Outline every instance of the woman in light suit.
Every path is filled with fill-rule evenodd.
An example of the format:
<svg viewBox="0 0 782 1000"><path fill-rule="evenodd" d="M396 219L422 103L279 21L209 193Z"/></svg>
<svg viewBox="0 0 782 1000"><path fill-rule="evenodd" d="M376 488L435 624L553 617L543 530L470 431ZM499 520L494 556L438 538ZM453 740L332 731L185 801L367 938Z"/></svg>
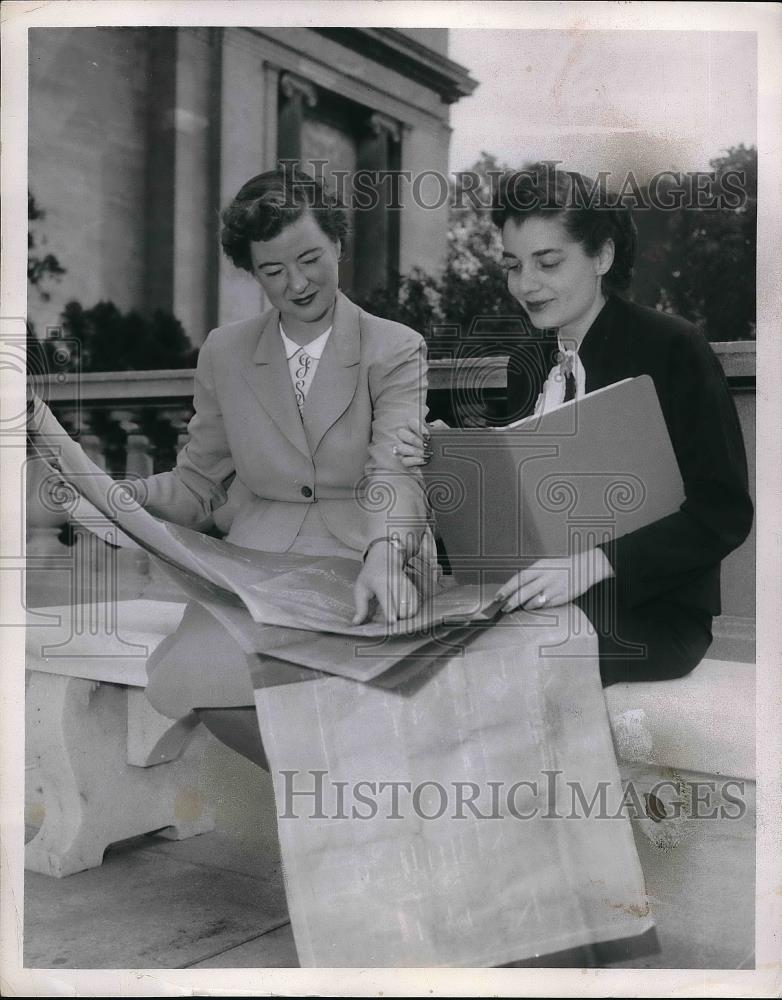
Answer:
<svg viewBox="0 0 782 1000"><path fill-rule="evenodd" d="M200 529L214 522L227 531L228 542L265 551L342 556L363 561L355 586L355 624L367 620L375 601L388 622L416 615L420 596L406 569L419 554L427 533L427 508L419 470L401 470L393 454L397 427L424 413L426 390L425 345L413 329L367 314L338 290L338 263L347 228L344 211L314 180L300 173L274 170L248 180L223 214L222 246L230 260L257 279L272 307L265 314L212 330L199 352L189 439L172 471L137 481L133 491L146 509L158 517ZM193 607L150 680L147 697L165 714L178 716L191 709L230 708L254 704L249 674L238 646L192 663L193 640L204 626L203 613ZM229 730L235 729L236 716L229 716Z"/></svg>

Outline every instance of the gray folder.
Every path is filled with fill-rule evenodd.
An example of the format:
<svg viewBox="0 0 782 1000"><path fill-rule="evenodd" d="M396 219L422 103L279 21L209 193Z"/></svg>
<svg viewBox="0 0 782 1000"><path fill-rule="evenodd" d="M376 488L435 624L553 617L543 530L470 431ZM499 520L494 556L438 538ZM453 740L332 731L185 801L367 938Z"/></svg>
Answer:
<svg viewBox="0 0 782 1000"><path fill-rule="evenodd" d="M432 429L432 459L424 470L427 491L448 563L460 582L502 580L539 558L567 556L646 525L678 510L685 497L682 478L651 377L644 375L596 391L540 416L532 416L506 428Z"/></svg>

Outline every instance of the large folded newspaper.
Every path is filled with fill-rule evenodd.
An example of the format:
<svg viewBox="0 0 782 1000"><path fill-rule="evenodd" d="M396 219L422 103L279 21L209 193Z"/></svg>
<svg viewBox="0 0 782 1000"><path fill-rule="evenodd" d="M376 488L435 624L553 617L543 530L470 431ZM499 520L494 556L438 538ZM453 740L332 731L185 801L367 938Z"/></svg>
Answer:
<svg viewBox="0 0 782 1000"><path fill-rule="evenodd" d="M577 643L564 643L581 614L574 606L555 609L554 621L542 632L519 624L472 630L461 657L444 656L393 689L336 678L255 687L256 709L274 785L290 918L301 966L344 967L496 966L525 960L542 965L581 964L587 956L577 953L542 962L537 957L610 940L613 961L633 954L617 940L646 934L653 924L613 749L599 673L596 638L582 630ZM541 643L554 655L540 656ZM633 948L653 946L643 938Z"/></svg>

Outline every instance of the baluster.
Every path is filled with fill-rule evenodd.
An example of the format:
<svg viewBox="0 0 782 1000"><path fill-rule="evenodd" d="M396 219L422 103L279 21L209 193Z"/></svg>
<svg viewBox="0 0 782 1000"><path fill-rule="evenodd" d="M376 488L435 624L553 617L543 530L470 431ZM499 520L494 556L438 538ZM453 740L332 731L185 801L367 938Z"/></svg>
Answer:
<svg viewBox="0 0 782 1000"><path fill-rule="evenodd" d="M70 436L76 437L80 430L80 409L73 407L64 407L60 409L53 406L52 409L55 410L55 415L63 427Z"/></svg>
<svg viewBox="0 0 782 1000"><path fill-rule="evenodd" d="M102 441L98 435L93 432L90 420L90 415L82 405L78 408L63 410L61 421L68 432L78 443L89 459L101 470L106 471L107 465Z"/></svg>
<svg viewBox="0 0 782 1000"><path fill-rule="evenodd" d="M182 600L182 593L145 553L136 553L129 550L120 550L120 590L124 598L135 591L134 595L156 600ZM154 458L150 441L145 435L138 433L139 429L134 413L124 410L113 410L112 415L127 434L125 475L129 478L144 478L154 473ZM178 423L184 429L186 424L182 416L186 411L180 408L172 412L179 418ZM131 563L134 558L139 566L135 571Z"/></svg>
<svg viewBox="0 0 782 1000"><path fill-rule="evenodd" d="M80 436L80 443L82 448L89 459L99 468L104 471L108 468L101 440L96 434L90 433L85 433Z"/></svg>
<svg viewBox="0 0 782 1000"><path fill-rule="evenodd" d="M107 465L103 443L98 435L94 432L91 420L91 414L82 407L78 412L78 440L87 457L101 470L106 471Z"/></svg>
<svg viewBox="0 0 782 1000"><path fill-rule="evenodd" d="M149 439L139 432L139 427L132 412L125 410L112 410L111 415L126 434L126 450L125 475L129 478L144 478L153 474L154 468L153 458Z"/></svg>
<svg viewBox="0 0 782 1000"><path fill-rule="evenodd" d="M72 517L77 494L71 487L61 484L42 462L32 459L28 467L27 550L27 599L30 604L70 604L82 600L88 575L82 572L84 560ZM77 439L94 460L102 461L100 443L95 435L89 434L85 415L81 409L74 408L65 410L59 417L67 432ZM71 528L70 541L63 544L62 530L67 524ZM57 442L52 442L52 458L57 456Z"/></svg>
<svg viewBox="0 0 782 1000"><path fill-rule="evenodd" d="M189 407L181 407L176 411L171 423L177 432L176 453L178 454L187 443L189 439L189 435L187 429L192 411Z"/></svg>
<svg viewBox="0 0 782 1000"><path fill-rule="evenodd" d="M69 507L67 489L57 485L47 465L40 459L33 457L28 460L26 468L26 532L24 585L26 606L33 607L60 604L69 601L68 586L73 551L61 541L61 528L67 523Z"/></svg>
<svg viewBox="0 0 782 1000"><path fill-rule="evenodd" d="M26 569L25 578L26 604L31 607L62 603L69 599L68 584L73 551L62 541L62 529L68 522L75 495L60 479L45 459L57 460L59 451L55 442L42 459L31 453L27 461L25 473L26 497ZM74 431L73 412L67 411L58 417L70 434Z"/></svg>
<svg viewBox="0 0 782 1000"><path fill-rule="evenodd" d="M86 527L94 529L95 535L81 530L75 532L75 571L74 588L80 603L88 604L94 609L92 614L99 614L98 607L104 604L112 604L118 600L139 597L148 584L148 558L145 552L127 548L115 548L117 535L100 519L94 526L85 522ZM128 474L133 477L146 475L151 468L148 440L142 435L132 433L138 429L130 411L113 411L109 414L126 434L127 464ZM82 441L85 451L96 444L100 453L99 439L94 434L84 434Z"/></svg>
<svg viewBox="0 0 782 1000"><path fill-rule="evenodd" d="M144 434L128 434L127 443L126 476L144 478L153 474L154 469L150 441Z"/></svg>
<svg viewBox="0 0 782 1000"><path fill-rule="evenodd" d="M176 408L167 408L160 411L160 416L162 420L167 420L170 426L177 436L176 441L171 459L171 465L173 465L179 452L188 441L187 427L189 420L190 409L184 406L180 406Z"/></svg>

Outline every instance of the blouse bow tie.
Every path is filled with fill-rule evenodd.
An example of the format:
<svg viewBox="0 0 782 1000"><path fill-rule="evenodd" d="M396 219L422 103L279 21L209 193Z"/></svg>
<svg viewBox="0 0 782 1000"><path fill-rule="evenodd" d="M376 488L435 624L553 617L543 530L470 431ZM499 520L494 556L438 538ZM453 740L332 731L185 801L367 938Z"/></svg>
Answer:
<svg viewBox="0 0 782 1000"><path fill-rule="evenodd" d="M558 351L555 357L556 362L559 366L561 372L563 376L566 376L573 373L575 364L576 354L572 351Z"/></svg>
<svg viewBox="0 0 782 1000"><path fill-rule="evenodd" d="M559 351L556 357L559 368L559 379L563 380L564 384L564 391L563 402L568 402L576 398L577 390L574 369L576 354L574 351Z"/></svg>

